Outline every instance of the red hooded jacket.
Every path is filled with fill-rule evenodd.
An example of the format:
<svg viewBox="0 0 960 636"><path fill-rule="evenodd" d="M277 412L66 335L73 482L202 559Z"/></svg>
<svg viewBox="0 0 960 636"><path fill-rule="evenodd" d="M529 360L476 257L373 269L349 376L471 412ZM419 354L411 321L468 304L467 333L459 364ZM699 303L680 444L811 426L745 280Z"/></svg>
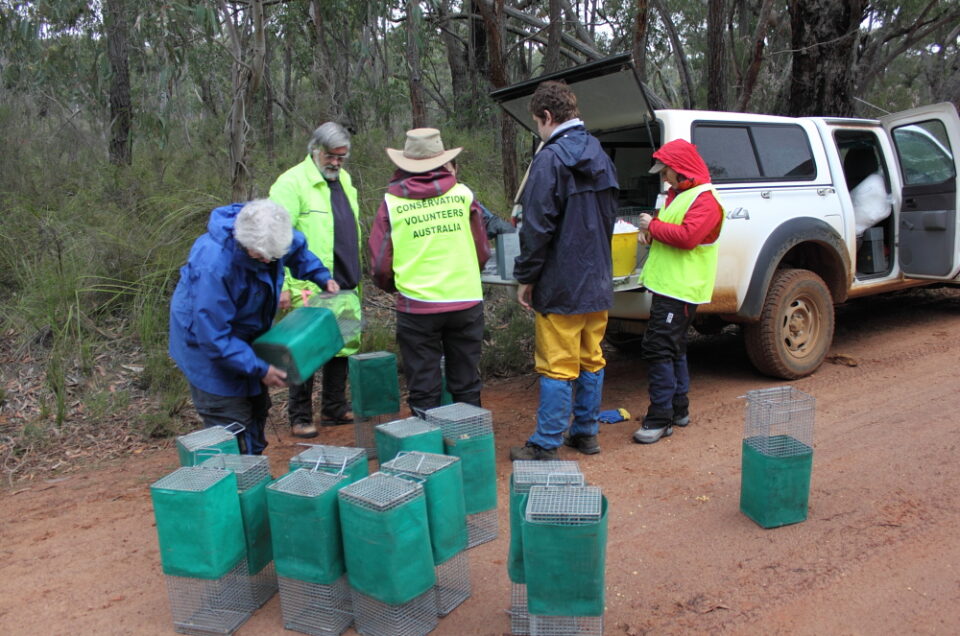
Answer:
<svg viewBox="0 0 960 636"><path fill-rule="evenodd" d="M681 225L665 223L657 219L651 221L649 228L652 238L677 248L690 250L701 244L710 244L718 238L722 224L722 208L712 192L707 191L700 194L685 215ZM653 157L682 176L678 188L671 187L667 192L666 205L670 204L680 191L711 182L708 168L693 144L680 138L669 142L653 153Z"/></svg>

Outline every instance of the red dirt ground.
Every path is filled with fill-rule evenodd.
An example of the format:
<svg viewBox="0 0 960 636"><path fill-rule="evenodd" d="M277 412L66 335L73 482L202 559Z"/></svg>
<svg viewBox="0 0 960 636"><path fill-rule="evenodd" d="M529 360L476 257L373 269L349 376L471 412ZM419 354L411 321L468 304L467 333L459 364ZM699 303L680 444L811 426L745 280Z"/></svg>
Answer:
<svg viewBox="0 0 960 636"><path fill-rule="evenodd" d="M563 457L578 460L590 483L601 486L610 503L607 555L605 632L609 634L960 634L960 483L957 459L960 448L960 384L956 373L960 341L960 291L922 291L857 301L840 308L832 357L814 376L789 383L816 398L815 448L808 520L800 524L765 531L739 512L740 451L747 390L786 384L758 376L749 366L736 333L699 338L691 344L693 425L654 445L640 446L629 442L637 421L601 426L602 454L586 458L566 448ZM151 483L177 466L172 444L162 451L149 451L61 478L0 491L0 634L164 634L172 631L148 488ZM521 443L531 429L537 396L535 376L488 383L482 399L493 414L497 436L500 538L469 551L473 597L441 621L434 634L508 634L509 581L506 575L508 446ZM645 375L642 360L624 354L610 353L603 408L624 407L639 415L645 406ZM242 635L283 633L278 597L274 598L237 632ZM291 438L270 433L269 454L277 475L297 448ZM351 445L351 429L324 429L318 442Z"/></svg>

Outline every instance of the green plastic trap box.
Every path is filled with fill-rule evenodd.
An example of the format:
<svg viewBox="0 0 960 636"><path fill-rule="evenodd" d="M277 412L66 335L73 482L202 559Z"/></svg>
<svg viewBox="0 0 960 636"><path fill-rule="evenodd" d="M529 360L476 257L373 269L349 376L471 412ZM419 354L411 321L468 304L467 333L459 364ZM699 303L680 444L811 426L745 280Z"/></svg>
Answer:
<svg viewBox="0 0 960 636"><path fill-rule="evenodd" d="M287 382L293 384L301 384L344 347L344 342L335 316L329 309L315 307L300 307L292 311L268 331L253 342L253 348L256 355L270 364L287 372Z"/></svg>
<svg viewBox="0 0 960 636"><path fill-rule="evenodd" d="M176 442L180 466L195 466L212 455L223 454L240 455L240 450L236 437L244 428L236 422L227 427L218 426L206 427L178 437Z"/></svg>
<svg viewBox="0 0 960 636"><path fill-rule="evenodd" d="M370 352L349 356L349 378L354 416L364 418L398 412L400 408L398 372L395 354L388 352Z"/></svg>

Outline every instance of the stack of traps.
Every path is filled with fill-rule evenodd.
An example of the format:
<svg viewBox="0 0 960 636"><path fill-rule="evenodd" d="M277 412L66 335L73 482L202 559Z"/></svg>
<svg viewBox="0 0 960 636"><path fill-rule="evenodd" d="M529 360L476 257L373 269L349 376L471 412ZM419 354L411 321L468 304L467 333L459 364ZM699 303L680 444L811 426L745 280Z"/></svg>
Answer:
<svg viewBox="0 0 960 636"><path fill-rule="evenodd" d="M237 489L237 479L231 471L206 469L198 467L182 467L151 485L162 563L167 585L174 627L178 633L202 635L231 634L244 623L258 606L251 589Z"/></svg>
<svg viewBox="0 0 960 636"><path fill-rule="evenodd" d="M519 537L520 528L519 517L522 513L519 507L520 496L528 495L532 486L541 485L564 486L584 486L585 479L576 461L561 460L548 462L519 460L513 462L513 469L510 487L510 518L511 524L510 567L518 567L522 569L522 543ZM511 571L511 601L508 613L511 621L511 633L517 635L526 635L530 633L526 583L512 580L515 573Z"/></svg>
<svg viewBox="0 0 960 636"><path fill-rule="evenodd" d="M468 536L468 547L472 548L483 543L496 539L498 531L495 446L491 411L461 402L427 410L426 415L427 422L441 427L445 454L458 456L463 460L464 490L467 516Z"/></svg>
<svg viewBox="0 0 960 636"><path fill-rule="evenodd" d="M342 552L339 548L339 527L336 511L336 491L347 482L344 476L298 468L268 486L270 493L271 517L287 528L286 533L275 529L274 540L277 557L281 610L285 628L318 636L336 636L344 632L354 621L349 586L343 571ZM328 580L323 584L315 579Z"/></svg>
<svg viewBox="0 0 960 636"><path fill-rule="evenodd" d="M272 557L265 491L256 489L271 480L268 457L264 456L221 454L206 459L200 464L200 468L231 471L236 477L247 548L247 558L249 570L249 583L256 607L261 607L277 592L278 584Z"/></svg>
<svg viewBox="0 0 960 636"><path fill-rule="evenodd" d="M420 484L379 472L343 488L338 492L345 556L357 632L369 636L424 636L438 625L436 581L426 519L426 508L423 488Z"/></svg>
<svg viewBox="0 0 960 636"><path fill-rule="evenodd" d="M367 451L363 448L302 444L308 448L290 459L289 466L291 471L301 468L327 473L340 474L346 477L348 484L368 476Z"/></svg>
<svg viewBox="0 0 960 636"><path fill-rule="evenodd" d="M471 596L471 589L468 559L464 550L466 546L466 525L462 491L462 474L459 466L460 458L439 454L416 452L409 452L381 465L381 470L387 474L411 479L424 483L427 499L429 529L434 550L436 581L434 586L438 614L444 617ZM436 501L431 501L431 496L436 497Z"/></svg>
<svg viewBox="0 0 960 636"><path fill-rule="evenodd" d="M527 502L525 520L527 524L554 527L595 526L601 522L603 507L601 489L595 486L531 486ZM529 614L529 636L603 636L603 615L557 615L535 614L532 610ZM600 599L588 599L597 601L602 608L602 592ZM547 581L547 588L554 582ZM527 604L532 600L532 592Z"/></svg>

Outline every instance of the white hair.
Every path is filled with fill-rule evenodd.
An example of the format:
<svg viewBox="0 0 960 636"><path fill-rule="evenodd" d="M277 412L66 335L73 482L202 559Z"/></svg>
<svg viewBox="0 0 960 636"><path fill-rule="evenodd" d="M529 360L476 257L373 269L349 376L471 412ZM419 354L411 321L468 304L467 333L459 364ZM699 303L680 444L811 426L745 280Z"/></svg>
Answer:
<svg viewBox="0 0 960 636"><path fill-rule="evenodd" d="M285 256L292 242L292 225L289 213L280 205L267 199L260 199L246 203L237 216L234 226L234 238L242 247L257 252L269 260L276 260Z"/></svg>
<svg viewBox="0 0 960 636"><path fill-rule="evenodd" d="M320 126L314 131L308 144L308 152L312 154L315 149L330 150L335 148L346 147L349 152L351 142L351 138L349 132L344 127L337 123L333 122L326 122Z"/></svg>

